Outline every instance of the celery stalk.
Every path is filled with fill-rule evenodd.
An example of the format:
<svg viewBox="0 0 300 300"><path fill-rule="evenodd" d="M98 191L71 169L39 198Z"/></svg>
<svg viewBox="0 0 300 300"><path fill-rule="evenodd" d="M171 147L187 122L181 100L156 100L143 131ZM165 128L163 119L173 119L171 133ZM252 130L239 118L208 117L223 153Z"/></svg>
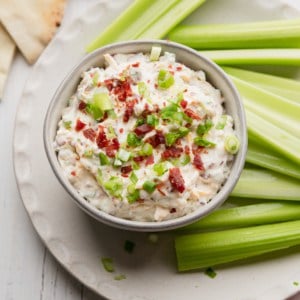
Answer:
<svg viewBox="0 0 300 300"><path fill-rule="evenodd" d="M293 20L281 20L232 24L220 24L198 25L181 25L172 30L168 35L169 39L189 46L198 49L227 49L260 48L296 48L300 47L300 43L299 39L300 33L300 19L295 19Z"/></svg>
<svg viewBox="0 0 300 300"><path fill-rule="evenodd" d="M171 7L180 0L161 1L157 0L135 0L114 22L110 25L87 47L87 51L90 52L100 47L110 43L125 40L130 40L135 39L150 26L160 19L162 15L168 11Z"/></svg>
<svg viewBox="0 0 300 300"><path fill-rule="evenodd" d="M211 59L215 62L221 65L283 65L300 66L300 49L290 49L282 48L280 49L245 49L223 50L216 50L200 51L200 54L204 55Z"/></svg>
<svg viewBox="0 0 300 300"><path fill-rule="evenodd" d="M299 166L275 152L268 147L264 147L263 144L259 144L255 139L252 139L250 134L249 138L248 149L246 159L246 161L252 164L286 175L299 179L300 179L300 170Z"/></svg>
<svg viewBox="0 0 300 300"><path fill-rule="evenodd" d="M293 221L235 229L220 231L176 236L175 241L175 247L179 271L185 271L194 269L210 267L239 260L291 247L300 244L300 220Z"/></svg>
<svg viewBox="0 0 300 300"><path fill-rule="evenodd" d="M281 77L262 73L246 70L228 67L223 67L226 73L235 77L253 84L277 95L283 97L288 98L290 101L298 103L300 102L300 82L296 80Z"/></svg>
<svg viewBox="0 0 300 300"><path fill-rule="evenodd" d="M300 181L296 179L274 172L265 169L245 168L242 173L240 178L237 184L231 194L232 197L239 197L259 199L287 200L293 200L300 201Z"/></svg>
<svg viewBox="0 0 300 300"><path fill-rule="evenodd" d="M231 76L232 79L242 96L244 101L245 108L251 110L265 119L281 128L290 133L300 138L300 130L299 132L300 124L299 118L300 114L300 103L295 103L286 98L278 96L275 94L271 93L245 81L237 78L238 77Z"/></svg>
<svg viewBox="0 0 300 300"><path fill-rule="evenodd" d="M177 230L179 232L190 232L203 231L213 229L219 229L244 227L256 225L268 224L286 221L296 220L300 220L300 204L297 203L283 202L276 201L278 202L271 202L248 205L230 208L225 208L217 210L206 217L190 225L184 227Z"/></svg>
<svg viewBox="0 0 300 300"><path fill-rule="evenodd" d="M205 0L182 0L175 5L169 10L159 19L155 23L150 26L138 37L139 39L154 38L158 39L163 37L173 28L190 14L205 2Z"/></svg>

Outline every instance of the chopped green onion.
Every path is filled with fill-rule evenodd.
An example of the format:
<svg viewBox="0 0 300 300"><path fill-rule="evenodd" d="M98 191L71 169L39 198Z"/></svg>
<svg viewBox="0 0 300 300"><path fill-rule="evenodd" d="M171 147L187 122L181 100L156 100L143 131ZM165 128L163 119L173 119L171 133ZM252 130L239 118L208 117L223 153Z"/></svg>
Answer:
<svg viewBox="0 0 300 300"><path fill-rule="evenodd" d="M107 136L110 140L111 139L116 137L116 134L114 128L112 126L108 126L108 132Z"/></svg>
<svg viewBox="0 0 300 300"><path fill-rule="evenodd" d="M104 166L102 165L106 165L110 164L110 159L102 152L99 153L100 165Z"/></svg>
<svg viewBox="0 0 300 300"><path fill-rule="evenodd" d="M71 129L72 121L64 121L63 123L64 127L68 130Z"/></svg>
<svg viewBox="0 0 300 300"><path fill-rule="evenodd" d="M133 170L139 170L140 168L139 164L137 162L133 161L132 162L132 166Z"/></svg>
<svg viewBox="0 0 300 300"><path fill-rule="evenodd" d="M98 86L97 85L99 81L99 74L100 73L96 72L93 74L92 81L94 86Z"/></svg>
<svg viewBox="0 0 300 300"><path fill-rule="evenodd" d="M102 186L103 185L102 172L100 168L98 168L96 178L98 184Z"/></svg>
<svg viewBox="0 0 300 300"><path fill-rule="evenodd" d="M162 89L167 89L171 87L174 83L174 78L172 74L168 71L163 69L161 69L158 74L158 86Z"/></svg>
<svg viewBox="0 0 300 300"><path fill-rule="evenodd" d="M121 274L114 276L114 280L117 280L118 281L126 279L126 276L124 274Z"/></svg>
<svg viewBox="0 0 300 300"><path fill-rule="evenodd" d="M113 262L112 258L107 257L103 257L102 259L101 257L101 261L104 268L107 272L114 272L114 269Z"/></svg>
<svg viewBox="0 0 300 300"><path fill-rule="evenodd" d="M95 120L98 120L102 118L103 116L104 115L102 110L96 105L92 102L88 102L86 105L86 109L85 109L87 113L91 115Z"/></svg>
<svg viewBox="0 0 300 300"><path fill-rule="evenodd" d="M117 119L117 115L113 109L111 109L107 111L107 113L108 117L114 120Z"/></svg>
<svg viewBox="0 0 300 300"><path fill-rule="evenodd" d="M139 152L140 155L144 156L148 156L152 155L153 151L153 148L151 144L147 143L145 143L142 147L142 148Z"/></svg>
<svg viewBox="0 0 300 300"><path fill-rule="evenodd" d="M130 179L132 183L136 184L138 182L138 178L136 174L134 173L136 172L132 172L129 178Z"/></svg>
<svg viewBox="0 0 300 300"><path fill-rule="evenodd" d="M158 235L153 233L152 233L148 235L148 238L149 242L154 243L152 244L156 244L158 241Z"/></svg>
<svg viewBox="0 0 300 300"><path fill-rule="evenodd" d="M150 194L154 192L156 188L156 183L155 183L152 181L145 181L143 185L143 189Z"/></svg>
<svg viewBox="0 0 300 300"><path fill-rule="evenodd" d="M220 118L220 119L215 128L218 130L220 130L224 129L225 126L227 121L227 115L222 115Z"/></svg>
<svg viewBox="0 0 300 300"><path fill-rule="evenodd" d="M138 92L141 96L145 96L146 95L148 91L147 86L145 82L138 82Z"/></svg>
<svg viewBox="0 0 300 300"><path fill-rule="evenodd" d="M113 176L108 180L109 181L104 182L103 186L108 192L111 196L120 197L120 193L121 193L123 186L122 180L120 178Z"/></svg>
<svg viewBox="0 0 300 300"><path fill-rule="evenodd" d="M154 164L153 169L157 174L159 176L161 176L168 171L168 168L166 163L165 162L161 162L161 163Z"/></svg>
<svg viewBox="0 0 300 300"><path fill-rule="evenodd" d="M240 142L238 138L234 135L233 134L226 136L225 141L225 145L224 143L225 149L225 150L231 154L236 154L238 151L240 146Z"/></svg>
<svg viewBox="0 0 300 300"><path fill-rule="evenodd" d="M168 132L170 133L165 134L165 138L166 144L167 146L171 146L180 138L185 136L189 133L189 129L185 127L180 127L177 131L173 132Z"/></svg>
<svg viewBox="0 0 300 300"><path fill-rule="evenodd" d="M156 61L158 60L161 53L161 49L162 51L161 47L157 46L152 46L150 56L150 61Z"/></svg>
<svg viewBox="0 0 300 300"><path fill-rule="evenodd" d="M141 139L139 138L138 137L135 133L131 132L129 134L128 132L127 138L127 142L128 146L133 147L139 146L141 143Z"/></svg>
<svg viewBox="0 0 300 300"><path fill-rule="evenodd" d="M116 158L115 157L113 164L114 167L118 167L122 166L123 163L120 159Z"/></svg>
<svg viewBox="0 0 300 300"><path fill-rule="evenodd" d="M116 156L116 157L123 162L127 162L131 157L131 152L129 152L121 148L121 150L120 148Z"/></svg>
<svg viewBox="0 0 300 300"><path fill-rule="evenodd" d="M147 124L152 126L155 127L158 125L158 121L159 121L157 117L156 119L156 116L152 114L148 115L147 114L146 122Z"/></svg>
<svg viewBox="0 0 300 300"><path fill-rule="evenodd" d="M131 203L129 204L136 202L140 197L140 192L137 188L136 190L135 184L131 184L127 186L127 193L128 191L127 197L128 203Z"/></svg>
<svg viewBox="0 0 300 300"><path fill-rule="evenodd" d="M96 106L102 111L107 111L113 109L113 105L111 100L108 94L106 93L97 93L93 95L93 100Z"/></svg>
<svg viewBox="0 0 300 300"><path fill-rule="evenodd" d="M207 140L202 138L203 137L197 137L194 139L194 143L195 145L209 148L214 147L216 144Z"/></svg>
<svg viewBox="0 0 300 300"><path fill-rule="evenodd" d="M94 153L92 149L88 149L90 150L86 150L83 154L84 157L87 158L92 158Z"/></svg>
<svg viewBox="0 0 300 300"><path fill-rule="evenodd" d="M206 119L208 120L205 120L204 124L199 124L196 131L198 135L201 135L199 136L206 134L213 126L213 121L212 123L211 119Z"/></svg>
<svg viewBox="0 0 300 300"><path fill-rule="evenodd" d="M132 253L135 247L135 243L129 240L125 240L124 246L124 250L129 253Z"/></svg>
<svg viewBox="0 0 300 300"><path fill-rule="evenodd" d="M137 127L141 125L145 124L145 119L141 117L142 118L138 118L135 125Z"/></svg>
<svg viewBox="0 0 300 300"><path fill-rule="evenodd" d="M213 279L214 278L217 276L217 273L210 267L206 269L204 273L208 276Z"/></svg>
<svg viewBox="0 0 300 300"><path fill-rule="evenodd" d="M186 164L190 163L191 159L189 155L185 154L184 155L180 157L180 164L183 166L188 165Z"/></svg>

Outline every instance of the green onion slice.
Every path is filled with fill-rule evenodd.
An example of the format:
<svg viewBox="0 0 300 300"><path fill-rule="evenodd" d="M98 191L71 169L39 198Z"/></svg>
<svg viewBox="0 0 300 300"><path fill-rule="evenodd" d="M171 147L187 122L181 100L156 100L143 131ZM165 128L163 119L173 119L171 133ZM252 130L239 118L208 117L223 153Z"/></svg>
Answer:
<svg viewBox="0 0 300 300"><path fill-rule="evenodd" d="M174 78L172 74L168 71L163 69L161 69L158 74L158 86L162 89L167 89L171 87L174 83Z"/></svg>
<svg viewBox="0 0 300 300"><path fill-rule="evenodd" d="M232 135L228 135L225 139L225 150L231 154L236 154L238 151L240 146L240 142L238 138L235 135L231 134Z"/></svg>
<svg viewBox="0 0 300 300"><path fill-rule="evenodd" d="M145 181L143 185L143 189L150 194L154 192L156 188L156 183L155 183L152 181Z"/></svg>

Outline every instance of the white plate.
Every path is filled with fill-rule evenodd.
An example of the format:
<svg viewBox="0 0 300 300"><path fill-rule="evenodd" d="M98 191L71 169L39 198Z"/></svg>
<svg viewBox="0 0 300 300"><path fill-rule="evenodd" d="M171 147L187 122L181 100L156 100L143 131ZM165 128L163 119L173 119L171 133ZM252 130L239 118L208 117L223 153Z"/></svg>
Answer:
<svg viewBox="0 0 300 300"><path fill-rule="evenodd" d="M84 53L85 47L131 0L105 0L87 10L80 18L61 30L46 50L34 68L24 90L16 118L14 141L14 159L16 176L20 193L27 211L37 232L51 252L62 265L79 280L99 294L110 299L134 300L167 299L281 299L299 290L292 282L300 280L300 254L294 253L280 257L276 257L245 264L241 264L216 270L218 275L214 280L199 271L183 274L176 273L176 264L171 235L161 235L158 245L150 244L147 240L147 235L143 233L132 233L109 228L96 222L86 215L72 202L55 177L47 161L42 142L43 121L48 104L59 83ZM284 0L262 1L236 0L210 0L189 18L189 22L227 22L284 18L299 16L300 14L293 6L295 2ZM103 256L112 257L116 268L115 275L104 271L100 261ZM132 254L125 253L123 246L126 239L134 241L136 246ZM113 280L116 274L126 274L127 279L120 281Z"/></svg>

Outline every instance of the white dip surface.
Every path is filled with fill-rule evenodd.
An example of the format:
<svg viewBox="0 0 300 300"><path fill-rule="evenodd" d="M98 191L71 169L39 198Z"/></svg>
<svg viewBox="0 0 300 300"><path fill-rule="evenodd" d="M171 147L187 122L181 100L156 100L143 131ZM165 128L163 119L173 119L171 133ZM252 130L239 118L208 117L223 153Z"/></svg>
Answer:
<svg viewBox="0 0 300 300"><path fill-rule="evenodd" d="M150 61L149 55L140 54L105 55L107 68L93 68L82 74L82 79L75 94L69 100L68 106L64 109L55 140L55 147L59 161L67 178L82 197L92 205L101 210L121 218L142 221L159 221L176 218L187 214L208 203L218 191L228 176L230 171L233 155L225 151L225 138L234 134L232 117L226 114L223 105L224 100L220 92L206 81L204 71L194 71L175 61L175 55L166 52L156 61Z"/></svg>

